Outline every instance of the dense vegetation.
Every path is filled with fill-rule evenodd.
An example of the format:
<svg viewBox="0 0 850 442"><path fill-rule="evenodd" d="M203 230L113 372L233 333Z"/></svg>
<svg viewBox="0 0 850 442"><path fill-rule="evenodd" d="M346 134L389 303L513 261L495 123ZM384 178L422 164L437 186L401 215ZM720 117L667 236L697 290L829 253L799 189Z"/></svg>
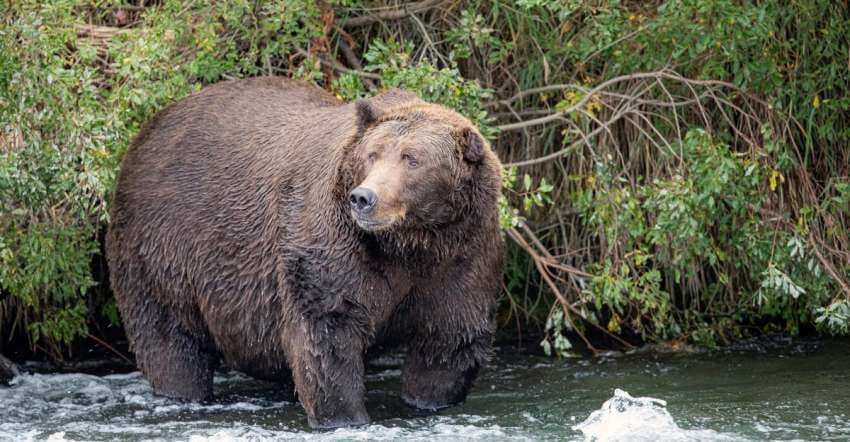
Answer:
<svg viewBox="0 0 850 442"><path fill-rule="evenodd" d="M288 0L207 2L158 0L20 0L0 8L0 335L26 336L33 347L59 358L79 338L98 339L91 325L120 321L98 264L99 245L120 160L135 132L158 110L208 83L269 73L310 80L348 101L390 87L410 88L427 100L453 107L482 125L506 165L503 224L510 248L501 321L538 331L547 352L565 353L574 345L622 348L644 342L719 344L753 332L850 332L850 61L850 12L844 0L421 0L410 3L351 0L323 1Z"/></svg>

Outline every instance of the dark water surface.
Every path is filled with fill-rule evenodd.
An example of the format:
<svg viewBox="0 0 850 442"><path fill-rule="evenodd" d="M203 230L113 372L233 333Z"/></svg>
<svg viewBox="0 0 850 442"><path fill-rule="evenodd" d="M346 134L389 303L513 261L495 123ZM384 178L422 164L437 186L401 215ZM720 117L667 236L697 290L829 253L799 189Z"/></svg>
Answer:
<svg viewBox="0 0 850 442"><path fill-rule="evenodd" d="M387 356L376 361L370 371L368 405L374 423L370 426L319 433L309 431L301 406L288 402L272 386L233 372L216 376L217 402L205 405L185 404L153 396L147 382L137 373L102 376L82 374L38 374L18 376L9 388L0 388L0 440L344 440L731 440L850 440L850 340L754 342L726 350L697 354L644 353L617 358L561 360L518 354L504 347L491 367L485 371L465 404L434 415L419 414L407 408L398 397L401 359Z"/></svg>

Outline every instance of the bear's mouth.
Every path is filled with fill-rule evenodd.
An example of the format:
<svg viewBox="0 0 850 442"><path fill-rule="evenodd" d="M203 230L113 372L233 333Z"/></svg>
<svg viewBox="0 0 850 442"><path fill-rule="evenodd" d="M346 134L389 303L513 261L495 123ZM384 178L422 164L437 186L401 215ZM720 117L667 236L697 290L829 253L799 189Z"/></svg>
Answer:
<svg viewBox="0 0 850 442"><path fill-rule="evenodd" d="M355 213L351 213L356 223L361 229L371 232L375 232L388 229L392 224L387 222L382 222L371 219L366 218L359 216Z"/></svg>

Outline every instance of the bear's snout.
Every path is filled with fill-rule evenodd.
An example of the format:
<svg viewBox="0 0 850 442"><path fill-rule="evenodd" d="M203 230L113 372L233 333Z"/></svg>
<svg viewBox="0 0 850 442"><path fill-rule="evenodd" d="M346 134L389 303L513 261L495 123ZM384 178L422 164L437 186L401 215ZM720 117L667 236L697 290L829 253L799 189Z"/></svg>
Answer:
<svg viewBox="0 0 850 442"><path fill-rule="evenodd" d="M365 216L370 214L374 209L377 203L377 195L371 189L360 186L351 191L350 196L350 202L352 210L359 216Z"/></svg>

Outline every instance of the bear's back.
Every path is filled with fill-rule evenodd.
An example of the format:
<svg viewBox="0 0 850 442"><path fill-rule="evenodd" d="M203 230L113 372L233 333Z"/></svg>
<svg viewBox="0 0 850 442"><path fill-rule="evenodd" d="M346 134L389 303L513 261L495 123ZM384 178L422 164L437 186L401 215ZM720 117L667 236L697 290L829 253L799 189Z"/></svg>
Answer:
<svg viewBox="0 0 850 442"><path fill-rule="evenodd" d="M258 77L249 79L226 81L209 86L178 101L157 114L151 122L145 126L132 143L122 166L122 172L132 173L136 164L154 166L169 157L183 157L196 151L204 151L203 158L207 158L224 148L226 156L228 148L249 147L253 150L269 145L263 142L279 135L285 127L311 113L324 108L337 107L343 103L320 88L301 82L278 77Z"/></svg>
<svg viewBox="0 0 850 442"><path fill-rule="evenodd" d="M275 77L261 77L245 80L226 81L206 88L181 100L159 113L138 135L125 156L113 207L115 222L119 224L126 218L156 224L156 219L144 219L152 215L162 218L172 213L171 221L211 219L233 207L244 209L243 204L252 201L258 202L288 175L295 173L313 176L325 168L317 161L328 157L329 151L342 147L330 139L323 145L311 141L311 128L317 120L332 120L342 102L321 89L301 82ZM334 124L325 124L326 130L334 131Z"/></svg>
<svg viewBox="0 0 850 442"><path fill-rule="evenodd" d="M158 114L138 136L125 157L113 205L108 244L110 264L120 268L122 263L145 262L153 280L183 282L187 286L172 288L190 297L215 293L265 292L270 290L275 243L292 235L285 228L297 229L304 225L297 220L306 201L318 215L329 210L327 202L316 201L314 194L326 194L336 175L327 171L342 154L345 139L350 138L354 123L341 102L321 89L304 83L273 77L222 82L184 98Z"/></svg>

